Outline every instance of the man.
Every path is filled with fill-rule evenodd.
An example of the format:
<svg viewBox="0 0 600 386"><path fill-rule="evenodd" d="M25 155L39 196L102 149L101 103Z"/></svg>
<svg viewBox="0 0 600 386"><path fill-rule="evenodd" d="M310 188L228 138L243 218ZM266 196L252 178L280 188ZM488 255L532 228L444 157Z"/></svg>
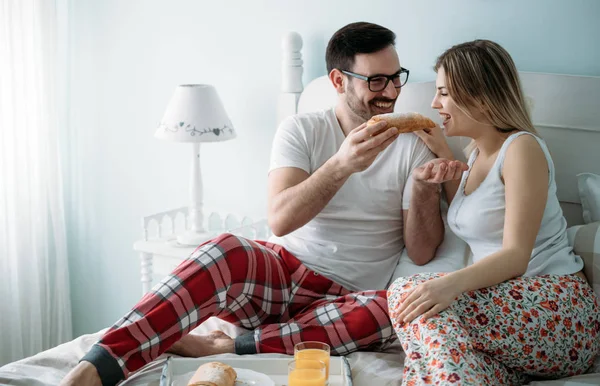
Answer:
<svg viewBox="0 0 600 386"><path fill-rule="evenodd" d="M114 384L166 351L189 356L200 356L223 353L292 353L296 342L313 340L329 343L333 355L343 355L361 349L378 350L386 347L396 339L387 314L386 289L404 246L413 261L421 265L432 259L443 237L443 225L440 214L438 185L413 180L410 174L424 171L418 167L435 157L414 134L397 135L397 128L386 128L384 122L368 127L366 122L372 115L391 112L409 73L400 66L395 47L395 34L386 28L368 23L353 23L337 31L328 44L326 56L329 77L340 98L334 109L290 117L282 122L274 139L268 181L268 220L275 237L270 242L252 241L226 234L201 246L168 277L149 293L96 344L64 381L64 385ZM233 340L221 332L202 337L187 334L211 315L255 331Z"/></svg>

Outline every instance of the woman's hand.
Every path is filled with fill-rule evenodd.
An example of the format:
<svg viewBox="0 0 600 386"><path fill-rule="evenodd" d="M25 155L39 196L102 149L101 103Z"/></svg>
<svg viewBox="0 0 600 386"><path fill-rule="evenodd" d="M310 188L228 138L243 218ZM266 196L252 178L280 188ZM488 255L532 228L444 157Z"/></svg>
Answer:
<svg viewBox="0 0 600 386"><path fill-rule="evenodd" d="M410 322L419 316L423 314L423 321L436 315L450 306L462 292L452 276L447 275L430 280L419 285L409 292L398 310L398 323Z"/></svg>
<svg viewBox="0 0 600 386"><path fill-rule="evenodd" d="M452 180L456 180L460 179L464 171L468 170L468 165L460 161L444 159L438 158L439 159L434 159L416 168L413 172L413 179L416 181L434 184L440 184Z"/></svg>
<svg viewBox="0 0 600 386"><path fill-rule="evenodd" d="M441 158L454 159L453 154L440 127L436 125L434 128L416 131L415 133L426 145L437 157Z"/></svg>

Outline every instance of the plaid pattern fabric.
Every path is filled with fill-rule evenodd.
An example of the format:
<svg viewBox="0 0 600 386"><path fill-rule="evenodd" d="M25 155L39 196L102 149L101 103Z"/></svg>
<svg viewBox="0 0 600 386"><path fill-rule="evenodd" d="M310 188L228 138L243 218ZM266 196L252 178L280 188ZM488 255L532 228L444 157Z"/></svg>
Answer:
<svg viewBox="0 0 600 386"><path fill-rule="evenodd" d="M383 350L388 347L397 339L390 322L387 312L386 290L382 291L369 291L357 293L344 293L331 299L332 293L326 294L325 298L304 306L302 311L294 313L291 318L284 323L273 324L261 327L255 331L256 343L258 352L282 353L293 354L294 350L294 345L302 341L321 341L330 344L332 355L345 355L363 348L372 351ZM308 278L321 282L332 282L321 276L311 278L311 272ZM298 292L312 292L307 285L303 285Z"/></svg>
<svg viewBox="0 0 600 386"><path fill-rule="evenodd" d="M344 354L363 348L384 348L396 339L387 314L386 291L373 291L353 293L304 266L300 261L280 246L260 241L251 241L228 233L198 247L191 256L146 294L136 306L107 332L84 359L95 364L102 379L120 379L158 357L183 336L210 317L214 316L249 329L255 329L255 341L257 353L293 353L294 344L303 341L321 341L330 344L333 354ZM114 374L120 370L124 374Z"/></svg>
<svg viewBox="0 0 600 386"><path fill-rule="evenodd" d="M576 232L573 245L574 252L582 258L584 262L584 272L596 295L600 297L600 222L594 222L583 226L579 226Z"/></svg>

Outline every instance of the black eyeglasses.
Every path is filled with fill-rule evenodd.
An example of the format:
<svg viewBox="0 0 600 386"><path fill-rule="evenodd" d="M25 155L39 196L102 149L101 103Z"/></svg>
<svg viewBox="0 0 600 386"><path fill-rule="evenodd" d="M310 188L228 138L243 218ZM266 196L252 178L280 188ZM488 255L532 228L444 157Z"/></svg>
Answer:
<svg viewBox="0 0 600 386"><path fill-rule="evenodd" d="M388 85L391 80L395 88L400 88L405 85L408 79L409 74L409 70L401 67L401 70L395 74L391 75L379 75L369 76L369 77L348 71L342 70L340 71L343 73L368 82L368 87L371 92L378 92L384 90Z"/></svg>

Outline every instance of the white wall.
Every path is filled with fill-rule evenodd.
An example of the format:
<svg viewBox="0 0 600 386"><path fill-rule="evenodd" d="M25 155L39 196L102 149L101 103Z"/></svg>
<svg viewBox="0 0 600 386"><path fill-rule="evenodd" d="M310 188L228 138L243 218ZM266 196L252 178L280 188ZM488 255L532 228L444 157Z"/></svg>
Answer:
<svg viewBox="0 0 600 386"><path fill-rule="evenodd" d="M550 1L542 0L519 1L463 0L452 1L344 0L253 1L141 0L71 0L71 122L67 157L71 276L75 335L95 331L112 323L132 306L141 294L139 261L131 246L141 235L140 219L143 215L187 204L189 149L187 145L159 141L153 138L153 132L176 85L183 83L210 83L215 85L238 132L238 139L202 146L206 205L249 215L262 215L266 209L266 174L271 139L275 130L276 99L280 82L280 39L283 32L297 30L304 38L305 80L325 73L324 52L328 37L338 28L349 22L364 20L379 23L394 30L403 66L410 69L412 82L435 79L431 68L437 55L453 44L476 38L490 38L505 46L513 56L519 70L589 75L600 75L600 22L600 2L593 0Z"/></svg>

